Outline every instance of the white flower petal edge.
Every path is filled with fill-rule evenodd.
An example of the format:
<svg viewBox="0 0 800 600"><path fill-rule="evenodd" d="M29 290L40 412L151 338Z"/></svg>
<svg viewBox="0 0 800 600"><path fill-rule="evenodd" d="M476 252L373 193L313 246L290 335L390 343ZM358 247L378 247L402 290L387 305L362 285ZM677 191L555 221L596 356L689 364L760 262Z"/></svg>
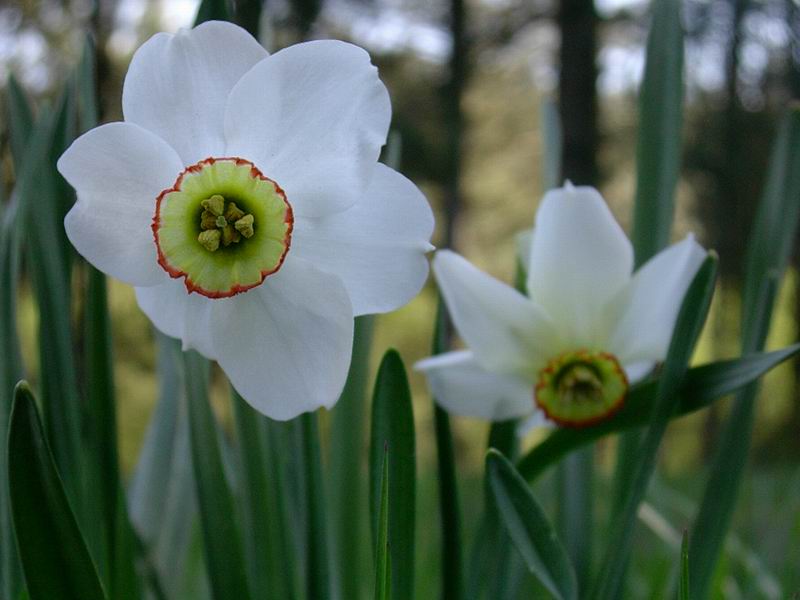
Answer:
<svg viewBox="0 0 800 600"><path fill-rule="evenodd" d="M580 346L602 347L611 325L606 314L608 302L629 282L633 265L633 254L631 244L598 191L590 187L574 187L568 186L547 192L537 212L530 257L527 284L530 297L544 309L571 343Z"/></svg>
<svg viewBox="0 0 800 600"><path fill-rule="evenodd" d="M381 148L385 143L391 116L389 96L366 52L356 46L340 41L325 40L298 44L280 51L258 64L240 79L230 94L225 115L227 154L246 157L284 189L296 215L315 217L343 210L354 204L366 190Z"/></svg>
<svg viewBox="0 0 800 600"><path fill-rule="evenodd" d="M356 315L388 312L404 305L419 293L428 276L428 262L424 253L434 249L428 242L433 231L434 221L432 212L425 198L415 185L403 176L383 164L374 165L369 187L356 204L345 211L317 219L297 218L292 245L294 255L310 261L321 269L338 276L346 287Z"/></svg>
<svg viewBox="0 0 800 600"><path fill-rule="evenodd" d="M442 407L450 412L464 416L495 420L505 420L529 415L534 408L531 383L523 379L510 375L501 375L485 370L477 361L471 351L456 351L432 357L416 363L414 368L426 375L433 397Z"/></svg>
<svg viewBox="0 0 800 600"><path fill-rule="evenodd" d="M164 280L165 273L157 263L157 254L150 226L157 196L163 189L172 185L182 166L179 158L172 148L160 138L136 125L128 123L111 123L91 130L74 141L58 161L58 170L77 191L77 202L64 219L67 237L79 253L100 270L132 285L154 285Z"/></svg>
<svg viewBox="0 0 800 600"><path fill-rule="evenodd" d="M211 334L211 323L214 301L197 294L188 294L182 280L172 279L165 275L160 285L147 287L136 287L135 291L137 302L140 308L160 331L172 337L182 339L182 350L196 350L212 361L217 358Z"/></svg>
<svg viewBox="0 0 800 600"><path fill-rule="evenodd" d="M559 343L548 316L530 300L512 288L482 272L462 257L450 251L443 250L436 253L432 264L439 288L446 302L455 326L478 360L486 368L497 373L510 373L534 380L539 367L543 366L548 357L545 353Z"/></svg>
<svg viewBox="0 0 800 600"><path fill-rule="evenodd" d="M217 361L241 396L257 410L277 420L287 420L322 406L330 408L337 400L346 380L352 347L353 329L353 312L347 293L339 279L320 271L302 259L287 257L284 267L271 279L250 292L214 302L211 329Z"/></svg>
<svg viewBox="0 0 800 600"><path fill-rule="evenodd" d="M225 150L224 129L224 110L230 91L243 75L268 54L249 33L237 26L225 22L209 21L189 30L181 30L175 34L159 33L148 40L134 54L124 82L122 101L125 121L138 124L161 137L175 149L186 167L210 156L222 156Z"/></svg>
<svg viewBox="0 0 800 600"><path fill-rule="evenodd" d="M659 253L638 270L628 286L621 291L615 303L619 316L619 320L610 338L609 350L617 355L623 364L646 360L657 361L665 358L681 303L692 280L707 254L690 234L682 241L673 245Z"/></svg>

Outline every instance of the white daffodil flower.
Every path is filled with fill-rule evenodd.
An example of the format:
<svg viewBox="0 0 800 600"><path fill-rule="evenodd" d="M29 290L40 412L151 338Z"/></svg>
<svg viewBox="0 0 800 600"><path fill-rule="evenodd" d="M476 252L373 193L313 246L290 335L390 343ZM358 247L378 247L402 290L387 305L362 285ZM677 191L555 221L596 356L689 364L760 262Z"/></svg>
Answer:
<svg viewBox="0 0 800 600"><path fill-rule="evenodd" d="M586 426L611 416L623 403L629 384L644 377L665 357L682 299L706 254L691 236L661 252L632 274L633 248L596 189L568 186L547 192L538 210L534 230L528 241L526 295L482 272L454 252L438 251L433 262L435 277L456 328L468 349L427 358L415 366L426 375L434 397L446 409L457 414L494 420L527 417L533 413L530 423L554 422L566 426Z"/></svg>
<svg viewBox="0 0 800 600"><path fill-rule="evenodd" d="M397 309L416 295L426 279L433 219L429 204L413 183L377 161L387 136L391 113L388 94L365 50L336 40L302 43L270 55L245 30L225 22L209 22L173 35L158 33L136 51L125 79L122 102L125 121L96 127L75 141L58 162L59 171L77 191L77 202L64 220L69 240L86 259L102 271L134 286L138 303L157 328L219 363L239 393L260 412L281 421L335 402L344 384L350 362L354 316Z"/></svg>

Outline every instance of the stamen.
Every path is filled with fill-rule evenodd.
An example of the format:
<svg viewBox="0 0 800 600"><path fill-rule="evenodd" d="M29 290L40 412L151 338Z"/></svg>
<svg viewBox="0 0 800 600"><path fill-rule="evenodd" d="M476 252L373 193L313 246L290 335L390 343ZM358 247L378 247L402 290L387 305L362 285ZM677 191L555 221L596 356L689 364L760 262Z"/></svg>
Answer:
<svg viewBox="0 0 800 600"><path fill-rule="evenodd" d="M254 222L254 218L251 214L247 214L242 217L235 222L234 225L237 231L241 233L245 238L249 238L253 236L254 232L253 226Z"/></svg>
<svg viewBox="0 0 800 600"><path fill-rule="evenodd" d="M214 194L209 198L202 201L201 204L204 208L216 216L222 215L224 210L224 197L218 194Z"/></svg>
<svg viewBox="0 0 800 600"><path fill-rule="evenodd" d="M199 243L205 248L211 252L216 251L219 247L221 235L219 229L212 229L210 230L204 231L199 234L198 239Z"/></svg>

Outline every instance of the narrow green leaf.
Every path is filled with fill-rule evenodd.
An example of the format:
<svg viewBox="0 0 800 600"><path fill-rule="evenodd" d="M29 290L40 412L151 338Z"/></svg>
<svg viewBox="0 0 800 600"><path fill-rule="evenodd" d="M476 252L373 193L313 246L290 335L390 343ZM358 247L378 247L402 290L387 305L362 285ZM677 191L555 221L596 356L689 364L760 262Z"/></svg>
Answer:
<svg viewBox="0 0 800 600"><path fill-rule="evenodd" d="M380 505L380 477L384 447L388 447L389 459L389 495L391 499L389 517L389 540L391 559L392 598L414 598L414 563L416 496L416 473L415 434L411 396L404 366L399 354L391 349L384 356L377 375L373 399L370 457L370 500L373 543L377 548L378 520Z"/></svg>
<svg viewBox="0 0 800 600"><path fill-rule="evenodd" d="M388 460L388 448L385 447L381 473L381 483L380 506L378 521L377 545L375 550L376 564L375 591L374 596L375 600L391 600L391 572L389 538L389 483Z"/></svg>
<svg viewBox="0 0 800 600"><path fill-rule="evenodd" d="M575 574L565 549L527 484L508 460L496 450L489 449L486 459L486 469L490 488L501 519L515 546L523 558L528 569L549 592L558 599L567 600L578 598L578 586Z"/></svg>
<svg viewBox="0 0 800 600"><path fill-rule="evenodd" d="M321 468L322 470L318 426L316 413L305 413L300 418L303 433L307 508L307 570L306 574L308 598L326 600L331 597L328 544L325 514L325 496Z"/></svg>
<svg viewBox="0 0 800 600"><path fill-rule="evenodd" d="M541 100L540 124L542 135L543 159L542 163L543 183L543 192L562 185L561 165L563 137L558 105L554 98L546 97Z"/></svg>
<svg viewBox="0 0 800 600"><path fill-rule="evenodd" d="M195 20L195 26L205 22L213 20L224 21L231 21L231 14L227 0L201 0Z"/></svg>
<svg viewBox="0 0 800 600"><path fill-rule="evenodd" d="M57 136L56 124L65 120L43 110L26 151L23 167L16 189L20 204L20 222L25 232L25 247L39 315L38 340L42 397L42 414L55 459L79 521L85 524L84 483L82 468L81 409L73 360L73 343L71 327L70 274L68 257L64 254L65 245L62 241L65 237L55 172L51 154ZM67 108L62 101L62 112Z"/></svg>
<svg viewBox="0 0 800 600"><path fill-rule="evenodd" d="M282 568L283 556L275 526L282 521L276 513L278 504L269 502L274 490L269 481L270 470L267 465L266 444L259 422L265 418L251 407L239 394L232 390L234 420L238 444L237 450L240 497L243 508L243 536L244 550L253 597L287 598L285 574Z"/></svg>
<svg viewBox="0 0 800 600"><path fill-rule="evenodd" d="M652 3L653 13L647 45L645 68L639 96L639 131L637 147L637 184L633 215L632 238L636 267L639 268L668 244L674 215L674 196L680 168L683 92L683 60L684 48L680 0L656 0ZM634 462L641 439L640 432L632 431L623 434L618 445L612 513L612 519L618 515L633 474Z"/></svg>
<svg viewBox="0 0 800 600"><path fill-rule="evenodd" d="M96 50L92 36L87 34L84 40L82 56L76 70L76 87L79 124L78 130L83 133L96 126L99 121L99 114L97 93L95 60Z"/></svg>
<svg viewBox="0 0 800 600"><path fill-rule="evenodd" d="M594 521L594 498L593 483L595 467L594 462L594 448L591 446L581 449L567 456L557 465L556 478L556 523L558 532L577 575L581 588L586 587L590 577Z"/></svg>
<svg viewBox="0 0 800 600"><path fill-rule="evenodd" d="M622 409L611 419L586 429L558 428L519 461L517 467L527 480L532 481L539 477L545 470L571 451L610 434L643 426L648 422L658 384L657 380L644 383L631 390ZM795 344L786 348L768 353L754 354L738 359L715 362L690 369L682 385L677 408L673 415L673 419L704 409L717 399L732 393L753 382L776 366L800 353L800 344Z"/></svg>
<svg viewBox="0 0 800 600"><path fill-rule="evenodd" d="M680 585L679 583L679 600L690 600L689 573L688 530L684 530L682 537L681 552Z"/></svg>
<svg viewBox="0 0 800 600"><path fill-rule="evenodd" d="M502 600L509 597L512 580L513 560L515 556L511 549L509 536L499 522L499 518L487 478L484 482L485 493L483 514L476 529L477 533L470 551L467 579L467 598L479 598L485 596L494 600ZM516 419L491 423L486 449L494 448L506 456L515 457L518 446Z"/></svg>
<svg viewBox="0 0 800 600"><path fill-rule="evenodd" d="M648 39L645 68L639 96L639 131L637 149L637 185L634 209L632 239L637 267L641 266L669 243L674 210L674 194L680 167L683 94L683 57L684 51L680 0L654 0L653 15Z"/></svg>
<svg viewBox="0 0 800 600"><path fill-rule="evenodd" d="M43 430L34 399L27 384L23 382L16 387L8 442L10 498L16 538L29 595L32 600L52 600L56 598L79 598L83 600L102 600L105 596L96 569L77 524L68 500Z"/></svg>
<svg viewBox="0 0 800 600"><path fill-rule="evenodd" d="M33 112L26 94L15 77L11 75L8 79L6 88L8 97L8 119L11 153L18 176L22 169L27 148L33 132L34 124Z"/></svg>
<svg viewBox="0 0 800 600"><path fill-rule="evenodd" d="M621 511L615 518L607 551L592 596L600 600L617 598L621 595L622 581L630 552L638 508L644 496L657 462L657 453L664 433L677 404L680 387L688 369L688 365L708 313L715 287L717 262L713 254L707 257L695 276L681 305L651 411L649 428L637 453L634 474Z"/></svg>
<svg viewBox="0 0 800 600"><path fill-rule="evenodd" d="M763 349L769 328L776 294L796 238L800 211L800 108L795 104L783 121L773 148L766 184L747 250L742 307L742 350L747 353ZM755 402L758 392L757 383L745 388L736 399L722 434L691 537L691 591L694 598L706 597L734 510L739 486L746 463L751 441Z"/></svg>
<svg viewBox="0 0 800 600"><path fill-rule="evenodd" d="M359 598L363 587L362 574L368 569L369 547L364 542L369 527L364 500L366 489L363 473L366 439L365 420L368 382L370 375L369 362L374 322L374 316L356 317L352 357L346 385L339 400L331 412L328 477L326 482L329 490L331 522L341 598Z"/></svg>
<svg viewBox="0 0 800 600"><path fill-rule="evenodd" d="M460 600L463 596L463 578L461 526L461 516L453 442L448 413L439 406L434 400L434 424L436 437L440 515L442 526L442 600ZM438 303L432 354L438 354L446 351L446 308L441 298Z"/></svg>
<svg viewBox="0 0 800 600"><path fill-rule="evenodd" d="M4 208L0 221L0 357L0 448L6 448L9 418L13 401L13 385L24 377L17 327L17 296L21 249L20 229L18 225L19 207L16 196ZM7 484L7 457L5 452L0 451L0 597L15 598L18 594L23 580L13 536Z"/></svg>
<svg viewBox="0 0 800 600"><path fill-rule="evenodd" d="M218 600L233 598L247 600L250 596L236 511L225 476L219 442L216 420L210 406L207 390L209 373L208 362L194 351L183 353L183 359L187 396L191 449L204 544L204 552L214 598Z"/></svg>

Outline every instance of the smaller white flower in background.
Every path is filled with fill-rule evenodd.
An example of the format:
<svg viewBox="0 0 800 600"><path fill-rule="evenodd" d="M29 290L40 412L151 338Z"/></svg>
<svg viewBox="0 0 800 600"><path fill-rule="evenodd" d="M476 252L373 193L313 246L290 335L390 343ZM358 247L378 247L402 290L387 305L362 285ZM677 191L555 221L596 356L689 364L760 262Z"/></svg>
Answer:
<svg viewBox="0 0 800 600"><path fill-rule="evenodd" d="M633 247L595 188L567 186L547 193L539 207L523 261L526 267L528 296L478 270L461 256L447 250L438 251L433 262L434 275L456 328L468 349L434 356L417 363L416 368L425 373L434 396L445 409L457 414L495 420L530 417L529 424L551 421L567 426L586 426L611 416L622 404L630 384L646 376L658 361L664 360L683 297L706 254L691 235L661 252L633 274Z"/></svg>
<svg viewBox="0 0 800 600"><path fill-rule="evenodd" d="M427 278L433 217L427 201L411 181L377 161L387 136L391 113L388 94L366 52L350 44L329 40L299 44L270 55L244 30L229 23L209 22L173 35L158 33L136 51L125 79L122 102L125 122L101 125L77 139L58 161L58 169L77 192L77 202L65 219L66 234L78 251L99 270L135 286L137 302L158 329L218 362L244 400L266 415L281 420L336 402L346 379L351 353L354 315L396 310L416 295Z"/></svg>

